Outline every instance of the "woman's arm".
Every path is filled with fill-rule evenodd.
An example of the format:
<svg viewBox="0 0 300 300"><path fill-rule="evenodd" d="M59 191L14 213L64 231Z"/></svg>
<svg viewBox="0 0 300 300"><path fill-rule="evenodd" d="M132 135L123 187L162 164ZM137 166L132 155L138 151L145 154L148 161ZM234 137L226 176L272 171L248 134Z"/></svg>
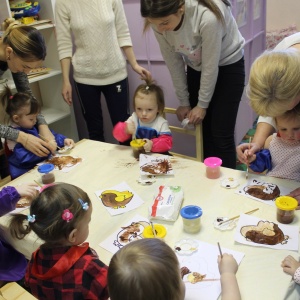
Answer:
<svg viewBox="0 0 300 300"><path fill-rule="evenodd" d="M63 78L62 95L65 101L68 105L71 105L72 103L72 88L69 77L70 76L71 58L72 57L67 57L60 60L62 61L60 61L62 72Z"/></svg>

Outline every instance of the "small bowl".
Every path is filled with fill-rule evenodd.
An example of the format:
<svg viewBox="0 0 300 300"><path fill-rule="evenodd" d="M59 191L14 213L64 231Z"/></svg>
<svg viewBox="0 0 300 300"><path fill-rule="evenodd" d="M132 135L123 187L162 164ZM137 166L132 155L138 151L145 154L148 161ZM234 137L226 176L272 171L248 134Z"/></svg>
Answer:
<svg viewBox="0 0 300 300"><path fill-rule="evenodd" d="M190 255L196 251L198 250L198 246L199 246L197 241L192 239L183 239L177 242L176 241L174 248L176 253L180 255Z"/></svg>

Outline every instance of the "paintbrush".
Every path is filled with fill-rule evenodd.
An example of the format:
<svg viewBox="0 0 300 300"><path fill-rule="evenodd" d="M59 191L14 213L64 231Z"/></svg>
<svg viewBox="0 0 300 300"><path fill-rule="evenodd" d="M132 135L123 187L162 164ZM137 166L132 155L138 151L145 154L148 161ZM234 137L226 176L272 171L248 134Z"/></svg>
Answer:
<svg viewBox="0 0 300 300"><path fill-rule="evenodd" d="M223 256L219 242L218 243L217 242L218 246L221 258L223 258Z"/></svg>
<svg viewBox="0 0 300 300"><path fill-rule="evenodd" d="M43 187L40 183L35 180L34 181L35 183L42 188Z"/></svg>
<svg viewBox="0 0 300 300"><path fill-rule="evenodd" d="M154 237L155 239L156 237L156 230L155 229L152 221L150 221L151 226Z"/></svg>
<svg viewBox="0 0 300 300"><path fill-rule="evenodd" d="M49 140L44 137L43 136L39 134L39 137L44 141L48 143L49 143ZM62 150L62 148L58 146L56 147L60 150Z"/></svg>
<svg viewBox="0 0 300 300"><path fill-rule="evenodd" d="M220 222L219 225L221 225L230 221L236 219L240 217L240 215L236 215L238 216L235 216L227 220ZM260 209L258 208L255 209L247 212L245 212L245 214L249 214L258 210Z"/></svg>
<svg viewBox="0 0 300 300"><path fill-rule="evenodd" d="M247 162L246 177L246 179L248 179L249 171L249 162ZM251 136L249 139L249 151L251 147Z"/></svg>

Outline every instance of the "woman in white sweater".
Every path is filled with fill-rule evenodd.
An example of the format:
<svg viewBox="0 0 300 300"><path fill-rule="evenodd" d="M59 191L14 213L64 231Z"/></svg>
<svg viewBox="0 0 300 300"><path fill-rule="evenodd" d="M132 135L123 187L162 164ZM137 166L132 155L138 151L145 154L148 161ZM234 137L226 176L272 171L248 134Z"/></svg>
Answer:
<svg viewBox="0 0 300 300"><path fill-rule="evenodd" d="M105 97L109 112L113 125L119 122L124 122L129 117L128 98L128 85L126 63L123 52L134 71L144 78L151 76L149 72L138 64L135 57L126 18L121 0L57 0L55 9L58 47L58 51L63 74L63 85L62 94L65 101L70 105L72 104L72 89L69 77L70 69L72 63L75 83L78 93L81 106L87 125L90 139L104 141L103 119L100 99L102 92Z"/></svg>

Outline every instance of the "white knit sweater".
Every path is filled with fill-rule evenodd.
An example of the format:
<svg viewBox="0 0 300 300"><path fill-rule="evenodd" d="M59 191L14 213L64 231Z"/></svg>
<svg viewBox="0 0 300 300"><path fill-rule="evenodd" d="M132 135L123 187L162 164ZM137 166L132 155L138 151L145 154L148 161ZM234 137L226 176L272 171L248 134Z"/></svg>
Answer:
<svg viewBox="0 0 300 300"><path fill-rule="evenodd" d="M71 57L74 70L74 80L82 84L99 85L105 85L114 83L127 78L126 62L121 47L128 46L132 46L128 25L121 0L56 0L55 13L56 11L56 27L59 59ZM74 40L74 54L72 55L73 50L72 35Z"/></svg>

